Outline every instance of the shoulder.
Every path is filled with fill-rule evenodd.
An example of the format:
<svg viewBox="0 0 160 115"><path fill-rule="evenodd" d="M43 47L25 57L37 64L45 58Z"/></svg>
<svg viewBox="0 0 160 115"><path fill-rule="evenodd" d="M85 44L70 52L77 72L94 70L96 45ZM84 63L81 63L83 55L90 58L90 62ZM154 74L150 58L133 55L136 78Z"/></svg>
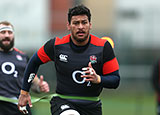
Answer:
<svg viewBox="0 0 160 115"><path fill-rule="evenodd" d="M59 45L69 43L70 39L70 34L67 35L61 38L57 37L56 37L55 41L55 45Z"/></svg>
<svg viewBox="0 0 160 115"><path fill-rule="evenodd" d="M15 52L25 55L26 54L22 51L16 48L13 48Z"/></svg>
<svg viewBox="0 0 160 115"><path fill-rule="evenodd" d="M20 50L16 48L13 48L14 51L18 54L24 57L28 58L27 54Z"/></svg>
<svg viewBox="0 0 160 115"><path fill-rule="evenodd" d="M102 39L94 35L90 34L91 38L91 44L98 46L104 46L107 41L108 40Z"/></svg>

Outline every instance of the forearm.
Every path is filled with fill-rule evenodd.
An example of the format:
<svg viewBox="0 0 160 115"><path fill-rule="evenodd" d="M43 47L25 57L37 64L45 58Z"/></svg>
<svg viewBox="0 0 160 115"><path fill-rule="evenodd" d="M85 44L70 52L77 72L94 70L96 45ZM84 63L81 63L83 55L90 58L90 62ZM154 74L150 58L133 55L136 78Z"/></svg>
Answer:
<svg viewBox="0 0 160 115"><path fill-rule="evenodd" d="M101 76L101 85L105 88L112 88L116 89L119 85L120 79L120 77L115 75L110 75L106 76Z"/></svg>
<svg viewBox="0 0 160 115"><path fill-rule="evenodd" d="M117 71L113 74L103 76L99 76L101 77L101 85L105 88L112 88L116 89L119 85L120 81L120 77L118 71Z"/></svg>
<svg viewBox="0 0 160 115"><path fill-rule="evenodd" d="M25 70L24 74L24 78L23 83L22 90L29 92L29 90L31 86L33 80L37 72L40 65L41 63L42 65L42 63L38 57L36 53L35 55L33 55L31 59L30 59L28 64Z"/></svg>

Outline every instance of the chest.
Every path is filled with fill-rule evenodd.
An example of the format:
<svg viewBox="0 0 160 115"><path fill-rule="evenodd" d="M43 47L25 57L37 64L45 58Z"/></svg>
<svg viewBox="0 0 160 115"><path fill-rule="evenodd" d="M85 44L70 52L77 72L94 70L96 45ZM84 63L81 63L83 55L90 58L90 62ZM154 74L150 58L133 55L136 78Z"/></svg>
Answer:
<svg viewBox="0 0 160 115"><path fill-rule="evenodd" d="M62 45L64 46L59 46L55 47L55 60L56 58L55 63L57 68L59 69L63 69L63 70L68 72L71 71L69 72L76 70L80 70L84 67L87 67L89 62L91 62L93 67L97 72L101 72L102 64L103 53L102 53L103 48L102 47L98 47L90 45L89 45L87 49L86 49L82 52L77 52L74 50L68 45Z"/></svg>
<svg viewBox="0 0 160 115"><path fill-rule="evenodd" d="M0 70L1 74L6 75L13 75L18 76L22 71L22 74L24 70L27 63L27 59L21 55L20 54L16 54L12 53L14 54L10 53L12 54L2 54L0 57Z"/></svg>

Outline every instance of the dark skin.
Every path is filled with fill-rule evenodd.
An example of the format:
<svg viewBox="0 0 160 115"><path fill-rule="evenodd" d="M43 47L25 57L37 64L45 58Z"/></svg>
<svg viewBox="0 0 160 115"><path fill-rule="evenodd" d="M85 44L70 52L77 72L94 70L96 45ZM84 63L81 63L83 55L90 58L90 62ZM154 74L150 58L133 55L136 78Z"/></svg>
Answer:
<svg viewBox="0 0 160 115"><path fill-rule="evenodd" d="M87 16L85 15L78 15L76 16L72 16L71 21L71 22L67 24L67 27L68 29L71 33L71 38L74 44L78 46L83 46L87 44L89 40L89 34L91 27L91 23L89 21ZM97 84L101 82L101 79L99 75L97 74L96 73L92 66L91 67L91 62L89 62L88 67L87 66L84 72L87 74L80 76L87 79L84 79L88 82L96 83ZM19 107L23 107L27 105L28 103L30 107L32 107L31 98L29 92L22 90L23 92L20 94L19 99L18 105ZM24 111L26 110L22 111L22 112L26 112Z"/></svg>

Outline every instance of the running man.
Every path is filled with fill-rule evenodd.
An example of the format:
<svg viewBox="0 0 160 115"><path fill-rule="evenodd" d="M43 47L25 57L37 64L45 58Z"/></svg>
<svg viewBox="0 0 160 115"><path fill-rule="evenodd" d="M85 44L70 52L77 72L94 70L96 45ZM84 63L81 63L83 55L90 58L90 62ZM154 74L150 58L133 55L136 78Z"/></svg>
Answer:
<svg viewBox="0 0 160 115"><path fill-rule="evenodd" d="M97 37L90 33L91 26L91 15L90 11L85 5L79 5L69 9L68 16L68 22L67 27L70 32L71 33L61 38L57 37L49 40L33 55L29 62L25 72L23 85L19 99L18 107L25 107L27 103L32 106L29 92L32 80L36 73L40 65L46 63L50 61L54 61L56 70L57 80L56 94L53 97L50 102L51 106L51 111L52 115L102 115L102 110L101 101L98 97L100 94L103 88L116 89L119 85L120 80L119 69L119 65L114 53L113 49L108 41Z"/></svg>

